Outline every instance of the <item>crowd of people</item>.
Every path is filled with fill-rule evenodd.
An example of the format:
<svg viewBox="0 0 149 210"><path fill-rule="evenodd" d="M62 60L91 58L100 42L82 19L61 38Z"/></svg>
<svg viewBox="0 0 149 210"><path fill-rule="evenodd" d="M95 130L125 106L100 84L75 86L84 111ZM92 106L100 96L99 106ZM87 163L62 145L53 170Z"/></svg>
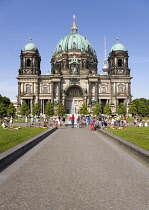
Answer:
<svg viewBox="0 0 149 210"><path fill-rule="evenodd" d="M102 129L107 129L107 127L123 129L128 126L129 126L129 124L125 115L123 116L118 116L112 117L110 118L102 115L102 116L95 117L93 116L84 116L86 117L79 116L75 117L73 114L70 118L70 116L62 117L52 117L48 119L46 118L34 118L32 117L29 122L27 116L25 119L25 126L27 127L31 127L33 126L41 128L50 128L56 126L59 128L62 127L66 126L70 126L73 128L78 128L87 127L91 130ZM149 123L149 120L143 120L141 116L136 115L135 117L134 115L134 120L133 124L131 122L131 127L134 124L135 127L148 127ZM1 121L3 129L14 129L13 123L13 119L11 116L9 120L4 119L2 120Z"/></svg>
<svg viewBox="0 0 149 210"><path fill-rule="evenodd" d="M109 127L114 129L120 128L118 129L123 129L129 125L126 115L122 116L117 116L110 118L109 118L105 116L91 117L92 116L82 117L78 116L76 120L75 121L74 116L73 114L72 117L70 119L71 123L71 127L74 128L74 122L76 121L76 128L78 128L86 126L90 128L90 130L103 129L107 129ZM137 127L148 127L149 125L149 120L142 120L142 117L134 116L134 126ZM131 122L131 126L133 125Z"/></svg>
<svg viewBox="0 0 149 210"><path fill-rule="evenodd" d="M22 127L18 126L20 127L14 127L13 124L13 117L11 116L9 120L5 119L1 120L2 128L5 129L14 130L12 129L18 130Z"/></svg>
<svg viewBox="0 0 149 210"><path fill-rule="evenodd" d="M134 126L137 127L148 127L149 122L149 118L148 120L143 120L141 116L135 115L134 118Z"/></svg>
<svg viewBox="0 0 149 210"><path fill-rule="evenodd" d="M109 127L113 128L115 126L123 127L128 126L126 118L126 116L123 117L123 120L120 119L120 117L110 119L104 116L93 117L91 116L82 117L78 116L76 120L76 128L85 127L83 126L89 127L91 131L98 129L107 129L107 127ZM70 119L71 123L71 127L74 128L74 121L75 123L74 115L72 115L72 117Z"/></svg>

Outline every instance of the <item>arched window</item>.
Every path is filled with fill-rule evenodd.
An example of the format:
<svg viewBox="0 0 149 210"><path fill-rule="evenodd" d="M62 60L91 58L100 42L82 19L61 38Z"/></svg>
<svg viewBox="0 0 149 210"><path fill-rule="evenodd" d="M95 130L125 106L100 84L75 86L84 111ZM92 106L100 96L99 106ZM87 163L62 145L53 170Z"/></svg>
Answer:
<svg viewBox="0 0 149 210"><path fill-rule="evenodd" d="M43 88L43 93L48 93L48 89L45 85Z"/></svg>
<svg viewBox="0 0 149 210"><path fill-rule="evenodd" d="M118 59L118 66L122 66L122 59Z"/></svg>
<svg viewBox="0 0 149 210"><path fill-rule="evenodd" d="M76 44L77 43L73 42L73 49L76 49Z"/></svg>
<svg viewBox="0 0 149 210"><path fill-rule="evenodd" d="M59 47L58 51L61 52L62 50L62 46L60 44Z"/></svg>
<svg viewBox="0 0 149 210"><path fill-rule="evenodd" d="M26 86L26 93L30 93L31 91L31 87L30 86Z"/></svg>
<svg viewBox="0 0 149 210"><path fill-rule="evenodd" d="M123 92L123 86L118 86L118 92L121 93Z"/></svg>
<svg viewBox="0 0 149 210"><path fill-rule="evenodd" d="M27 59L27 66L29 66L30 68L31 64L31 60L29 59Z"/></svg>
<svg viewBox="0 0 149 210"><path fill-rule="evenodd" d="M102 93L106 93L106 87L103 86L102 89Z"/></svg>
<svg viewBox="0 0 149 210"><path fill-rule="evenodd" d="M68 93L69 96L81 96L82 95L80 89L78 88L71 88Z"/></svg>

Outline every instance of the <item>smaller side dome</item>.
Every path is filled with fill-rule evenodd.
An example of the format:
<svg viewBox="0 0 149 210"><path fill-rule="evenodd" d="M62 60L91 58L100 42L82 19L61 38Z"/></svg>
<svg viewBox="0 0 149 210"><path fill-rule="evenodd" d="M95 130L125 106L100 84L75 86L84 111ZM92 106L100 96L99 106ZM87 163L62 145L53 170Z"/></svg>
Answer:
<svg viewBox="0 0 149 210"><path fill-rule="evenodd" d="M115 51L126 51L125 47L123 47L125 46L119 43L117 43L113 45L110 51L110 52Z"/></svg>
<svg viewBox="0 0 149 210"><path fill-rule="evenodd" d="M38 52L38 49L34 43L32 43L32 38L30 38L30 43L26 44L24 47L23 51L36 51L37 50Z"/></svg>
<svg viewBox="0 0 149 210"><path fill-rule="evenodd" d="M25 45L23 51L34 51L38 50L38 49L35 44L31 43L29 43Z"/></svg>

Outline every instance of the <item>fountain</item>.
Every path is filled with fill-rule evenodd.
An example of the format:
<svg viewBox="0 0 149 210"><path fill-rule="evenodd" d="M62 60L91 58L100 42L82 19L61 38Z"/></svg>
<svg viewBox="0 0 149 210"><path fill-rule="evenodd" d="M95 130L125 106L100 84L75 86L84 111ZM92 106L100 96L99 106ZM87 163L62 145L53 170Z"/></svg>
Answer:
<svg viewBox="0 0 149 210"><path fill-rule="evenodd" d="M70 118L73 114L75 118L75 120L74 124L76 125L77 123L76 122L78 115L76 112L76 111L74 103L74 98L73 98L70 109Z"/></svg>

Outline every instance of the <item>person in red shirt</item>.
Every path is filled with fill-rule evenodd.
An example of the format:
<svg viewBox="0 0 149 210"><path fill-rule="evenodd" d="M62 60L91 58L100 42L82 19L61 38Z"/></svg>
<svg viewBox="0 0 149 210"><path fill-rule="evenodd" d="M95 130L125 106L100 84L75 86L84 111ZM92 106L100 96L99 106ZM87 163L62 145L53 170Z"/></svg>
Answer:
<svg viewBox="0 0 149 210"><path fill-rule="evenodd" d="M75 118L73 114L71 118L70 117L71 123L71 127L74 128L74 122Z"/></svg>
<svg viewBox="0 0 149 210"><path fill-rule="evenodd" d="M127 118L125 114L123 117L124 128L126 125L127 127Z"/></svg>

